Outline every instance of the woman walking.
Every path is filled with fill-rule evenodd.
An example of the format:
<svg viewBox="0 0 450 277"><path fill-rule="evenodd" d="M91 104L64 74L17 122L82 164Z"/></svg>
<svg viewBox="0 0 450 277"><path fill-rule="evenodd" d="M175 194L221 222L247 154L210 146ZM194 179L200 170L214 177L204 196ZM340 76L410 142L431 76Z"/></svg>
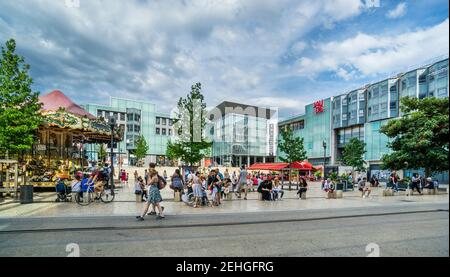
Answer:
<svg viewBox="0 0 450 277"><path fill-rule="evenodd" d="M193 185L194 201L194 208L198 208L203 195L202 190L202 186L200 178L200 172L197 171L195 174L193 181Z"/></svg>
<svg viewBox="0 0 450 277"><path fill-rule="evenodd" d="M162 198L159 189L159 182L158 173L156 170L152 169L149 173L149 184L150 182L149 188L147 202L141 215L136 217L138 221L142 221L144 220L144 216L146 215L150 205L154 205L158 210L159 212L159 216L158 214L157 219L164 219L165 217L163 213L164 210L160 207L160 202L162 202ZM148 214L152 215L157 214L152 212Z"/></svg>

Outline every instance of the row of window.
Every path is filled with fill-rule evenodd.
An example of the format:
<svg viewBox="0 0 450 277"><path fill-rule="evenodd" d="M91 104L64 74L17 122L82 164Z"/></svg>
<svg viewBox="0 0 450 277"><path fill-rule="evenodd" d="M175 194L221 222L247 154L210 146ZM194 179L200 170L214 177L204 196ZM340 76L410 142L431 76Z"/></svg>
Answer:
<svg viewBox="0 0 450 277"><path fill-rule="evenodd" d="M172 136L172 129L166 128L168 129L164 128L158 128L160 127L156 128L156 134L159 135L165 135Z"/></svg>
<svg viewBox="0 0 450 277"><path fill-rule="evenodd" d="M125 113L115 112L108 111L102 110L97 110L97 117L102 117L106 119L113 117L117 120L125 121Z"/></svg>
<svg viewBox="0 0 450 277"><path fill-rule="evenodd" d="M161 125L165 126L167 125L172 126L173 124L173 120L169 118L157 117L156 118L156 125Z"/></svg>

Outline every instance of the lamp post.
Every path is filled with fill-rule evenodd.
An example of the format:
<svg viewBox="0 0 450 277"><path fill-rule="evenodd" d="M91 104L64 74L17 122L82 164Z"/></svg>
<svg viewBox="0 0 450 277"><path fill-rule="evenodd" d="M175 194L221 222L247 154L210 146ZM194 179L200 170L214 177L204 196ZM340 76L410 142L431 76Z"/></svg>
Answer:
<svg viewBox="0 0 450 277"><path fill-rule="evenodd" d="M111 146L110 151L111 159L111 163L110 167L111 167L110 179L111 191L111 195L114 195L114 171L113 158L114 140L114 131L116 123L116 120L113 116L109 118L109 123L111 130Z"/></svg>
<svg viewBox="0 0 450 277"><path fill-rule="evenodd" d="M324 179L325 177L325 173L326 157L326 149L327 145L325 141L323 141L324 154L323 161L323 167Z"/></svg>

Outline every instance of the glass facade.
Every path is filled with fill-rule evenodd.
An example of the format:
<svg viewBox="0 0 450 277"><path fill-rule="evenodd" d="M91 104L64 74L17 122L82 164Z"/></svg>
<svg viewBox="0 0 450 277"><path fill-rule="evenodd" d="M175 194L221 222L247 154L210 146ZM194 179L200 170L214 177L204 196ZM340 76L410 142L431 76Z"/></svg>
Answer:
<svg viewBox="0 0 450 277"><path fill-rule="evenodd" d="M314 164L323 164L324 154L323 140L326 144L326 148L325 157L328 164L330 159L331 137L331 104L332 106L331 98L328 98L323 101L323 111L317 113L314 107L316 104L310 104L305 107L305 114L299 116L279 123L279 128L290 126L293 130L294 136L299 137L303 137L304 141L304 147L307 153L308 160ZM278 161L280 161L279 157L285 154L279 151L278 156ZM296 126L304 126L296 130L293 127ZM279 141L281 141L281 135L279 135Z"/></svg>
<svg viewBox="0 0 450 277"><path fill-rule="evenodd" d="M273 127L277 125L277 121L272 118L264 116L257 116L236 112L225 113L219 118L210 123L209 134L213 140L212 151L212 157L215 163L223 165L230 164L237 166L244 164L252 164L258 162L263 162L274 161L276 152L273 140L270 140L270 137L276 136L276 131Z"/></svg>
<svg viewBox="0 0 450 277"><path fill-rule="evenodd" d="M447 58L428 66L419 68L405 73L399 74L394 78L389 78L384 80L344 94L333 97L325 101L324 118L314 113L314 104L306 106L305 114L280 122L278 127L289 126L294 130L294 135L304 138L305 148L310 159L320 163L319 159L323 154L322 142L325 138L327 145L330 145L330 133L332 138L332 144L331 161L338 161L342 153L342 149L349 140L354 137L358 138L366 143L366 151L365 158L369 163L370 170L384 176L386 172L379 168L382 156L390 152L388 146L389 138L380 132L380 127L384 125L392 118L402 116L399 109L401 98L407 96L422 98L429 97L448 97L449 75ZM448 184L448 172L440 175ZM331 154L327 151L327 158ZM280 152L279 157L285 154Z"/></svg>
<svg viewBox="0 0 450 277"><path fill-rule="evenodd" d="M109 106L93 104L85 104L84 108L91 113L95 115L101 115L106 119L112 116L118 120L118 124L123 126L124 130L124 139L120 142L114 148L113 152L125 156L129 159L136 147L135 142L140 135L144 136L149 148L147 160L153 162L157 162L157 156L165 156L168 141L173 132L169 126L158 134L157 131L157 118L165 118L167 123L170 118L168 114L161 113L157 113L155 104L147 102L134 100L111 97ZM97 160L98 145L90 148L95 148L90 156L91 159Z"/></svg>

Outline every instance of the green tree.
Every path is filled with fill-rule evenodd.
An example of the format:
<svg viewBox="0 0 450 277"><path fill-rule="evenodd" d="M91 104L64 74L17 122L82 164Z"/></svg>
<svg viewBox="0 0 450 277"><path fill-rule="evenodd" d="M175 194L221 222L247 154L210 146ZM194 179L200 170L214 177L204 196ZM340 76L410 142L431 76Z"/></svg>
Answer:
<svg viewBox="0 0 450 277"><path fill-rule="evenodd" d="M169 158L174 159L178 159L191 166L197 163L206 156L208 150L211 146L211 142L205 140L206 114L207 116L206 105L204 101L204 97L201 92L201 83L196 83L191 87L191 91L186 98L180 98L177 105L178 109L174 123L174 129L177 135L177 139L168 143L166 153Z"/></svg>
<svg viewBox="0 0 450 277"><path fill-rule="evenodd" d="M430 177L433 173L442 172L448 170L449 144L448 138L449 132L449 101L448 97L441 99L432 97L420 99L409 97L405 97L401 99L401 110L404 115L400 118L391 120L385 125L381 127L380 131L388 136L391 140L388 144L392 151L390 154L385 154L382 158L384 169L424 169L426 177Z"/></svg>
<svg viewBox="0 0 450 277"><path fill-rule="evenodd" d="M104 145L105 144L100 144L99 147L98 156L100 160L100 161L104 162L107 155Z"/></svg>
<svg viewBox="0 0 450 277"><path fill-rule="evenodd" d="M299 137L294 137L292 130L288 127L281 129L281 139L278 145L279 150L286 154L284 157L280 156L281 161L290 163L298 161L302 161L307 159L307 153L304 147L304 139Z"/></svg>
<svg viewBox="0 0 450 277"><path fill-rule="evenodd" d="M1 46L0 67L0 152L5 152L8 154L18 155L21 151L30 150L35 138L36 131L42 122L42 117L39 112L41 107L38 98L40 92L33 92L31 86L33 82L31 77L28 74L30 66L24 62L24 58L16 54L16 44L15 40L11 39L6 42L6 48Z"/></svg>
<svg viewBox="0 0 450 277"><path fill-rule="evenodd" d="M365 170L365 166L364 155L366 152L365 147L365 143L357 138L351 138L350 140L345 146L342 152L342 160L343 164L347 166L351 166L353 172L356 168L357 171L363 171Z"/></svg>
<svg viewBox="0 0 450 277"><path fill-rule="evenodd" d="M149 147L144 137L144 136L140 135L136 141L136 148L134 152L134 153L139 161L140 160L146 156L149 149Z"/></svg>

